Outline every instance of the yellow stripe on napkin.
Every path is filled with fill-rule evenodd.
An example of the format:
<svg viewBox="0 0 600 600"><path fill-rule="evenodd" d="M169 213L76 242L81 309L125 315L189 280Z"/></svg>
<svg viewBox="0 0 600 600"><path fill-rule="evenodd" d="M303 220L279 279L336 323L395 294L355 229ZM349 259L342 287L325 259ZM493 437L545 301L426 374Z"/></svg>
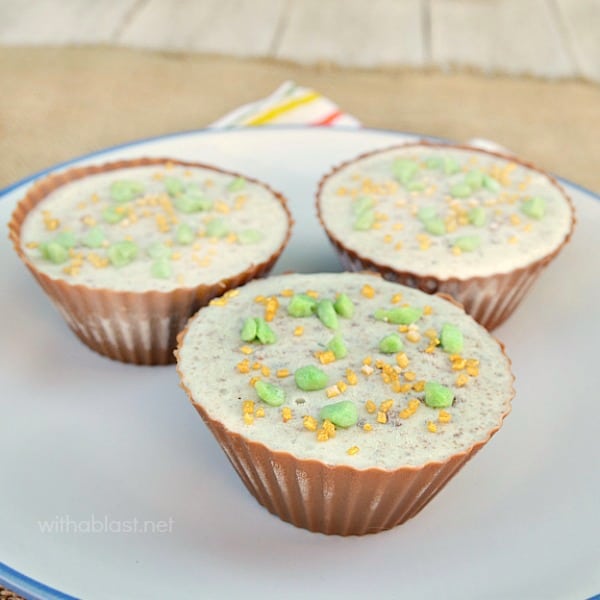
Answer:
<svg viewBox="0 0 600 600"><path fill-rule="evenodd" d="M315 92L311 92L307 94L283 103L268 110L261 114L246 121L243 125L251 126L264 124L289 111L301 105L309 103L321 97L319 93Z"/></svg>

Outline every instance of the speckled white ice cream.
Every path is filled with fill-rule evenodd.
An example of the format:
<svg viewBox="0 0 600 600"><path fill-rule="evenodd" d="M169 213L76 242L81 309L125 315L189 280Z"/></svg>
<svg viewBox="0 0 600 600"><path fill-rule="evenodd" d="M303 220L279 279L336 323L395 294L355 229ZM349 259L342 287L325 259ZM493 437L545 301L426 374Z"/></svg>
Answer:
<svg viewBox="0 0 600 600"><path fill-rule="evenodd" d="M354 161L338 170L325 180L320 195L321 215L327 229L345 246L363 257L397 270L441 278L456 277L461 279L508 272L529 264L551 253L561 245L571 228L572 211L562 191L547 176L519 164L486 153L452 148L419 145L385 151ZM463 222L439 236L428 233L416 215L421 207L433 207L447 224L453 220L452 209L467 211L475 207L482 207L486 215L486 225L478 227ZM476 169L488 174L501 184L499 191L491 191L483 187L464 198L453 198L449 191L454 185L463 182L467 173ZM363 195L375 200L375 210L381 218L374 229L360 231L354 230L355 216L352 208L353 200ZM413 160L421 165L413 180L423 182L424 190L411 192L393 176L393 164L396 159ZM522 201L537 196L544 199L546 206L545 216L538 220L525 215L521 210ZM481 244L475 251L453 254L452 249L457 236L479 236ZM442 168L427 168L426 160L433 157L456 159L461 169L453 174L446 174Z"/></svg>
<svg viewBox="0 0 600 600"><path fill-rule="evenodd" d="M239 289L239 295L229 298L224 306L213 305L202 309L191 322L179 351L178 370L193 399L204 408L210 417L223 423L227 429L266 445L272 450L288 452L301 459L316 459L330 465L347 464L359 468L378 467L388 469L442 460L487 438L490 430L495 429L508 409L512 393L512 377L508 360L495 340L480 326L457 307L439 298L368 275L347 273L281 276L253 282ZM419 342L409 342L403 332L404 350L411 363L401 373L414 372L414 382L434 380L451 388L455 394L454 404L445 410L452 415L451 423L438 423L438 409L429 408L422 402L412 418L404 419L398 416L412 398L423 399L423 391L393 392L375 365L377 359L396 366L395 355L382 354L378 349L379 339L397 330L398 326L375 320L372 315L376 309L400 306L405 303L419 307L432 306L432 314L422 316L415 326L422 336ZM356 312L350 320L341 318L339 331L348 347L348 357L322 366L313 353L323 350L334 334L315 316L295 318L287 314L288 297L280 293L288 288L299 294L313 289L322 298L334 299L337 293L345 292L355 302ZM449 355L439 347L432 353L425 352L429 342L424 332L432 328L438 331L447 322L457 325L464 334L463 357L480 360L479 374L462 387L455 386L458 375L466 371L453 371ZM347 429L338 428L334 438L321 442L302 425L305 414L318 418L321 407L341 400L350 400L358 406L359 423ZM254 301L256 296L277 296L280 306L270 325L278 338L273 345L244 344L239 337L244 318L264 316L264 306ZM328 373L330 385L346 378L348 367L357 373L358 381L339 396L329 399L325 390L305 392L296 387L293 375L296 368L313 364ZM293 416L286 424L282 420L282 407L271 407L261 402L249 381L254 375L281 386L286 394L285 406L291 408ZM265 409L265 416L248 425L243 421L242 404L243 400L253 400ZM394 401L385 424L376 422L377 413L368 413L364 403L370 399L377 405L390 398ZM271 370L268 378L255 369L241 374L236 366L247 357L251 366L258 362ZM374 371L369 377L361 371L365 356L372 356ZM369 300L360 293L366 283L375 289L375 297ZM239 350L244 345L250 345L255 351L249 357ZM289 369L290 377L277 378L278 369ZM437 423L437 433L430 432L426 426L429 421ZM401 304L392 305L392 297L402 292ZM357 454L349 455L346 450L355 445L360 448ZM367 422L372 424L373 430L367 433L361 428ZM297 326L303 326L303 336L293 335ZM407 383L402 373L398 380Z"/></svg>
<svg viewBox="0 0 600 600"><path fill-rule="evenodd" d="M288 232L288 218L281 203L269 189L257 183L246 181L242 189L230 192L228 188L235 176L204 168L176 165L151 165L109 171L75 180L53 191L27 216L21 235L22 247L37 269L52 277L95 288L140 292L149 290L170 291L177 288L211 284L244 271L254 265L263 262L280 248ZM191 213L176 211L169 217L157 199L169 199L164 182L166 177L179 179L186 184L196 184L204 196L213 203L213 209ZM83 261L75 276L64 272L69 263L55 264L43 258L36 244L50 240L61 231L73 231L78 242L73 251L82 254ZM119 206L110 198L110 185L117 180L133 180L143 182L144 191L127 205L135 213L135 220L127 218L116 224L105 223L101 212L109 206ZM139 246L138 256L131 263L121 267L98 268L86 258L92 253L105 260L108 246L129 238ZM255 243L242 245L231 238L216 239L203 236L206 223L213 218L222 218L233 235L245 230L259 230L264 236ZM172 274L164 279L151 276L153 260L146 251L153 243L172 243ZM94 222L104 231L105 241L102 247L93 249L82 246L81 241ZM197 236L192 244L178 244L175 238L177 226L184 223L189 225ZM48 231L43 210L61 224L56 230ZM160 214L167 215L168 229L160 232L156 219Z"/></svg>

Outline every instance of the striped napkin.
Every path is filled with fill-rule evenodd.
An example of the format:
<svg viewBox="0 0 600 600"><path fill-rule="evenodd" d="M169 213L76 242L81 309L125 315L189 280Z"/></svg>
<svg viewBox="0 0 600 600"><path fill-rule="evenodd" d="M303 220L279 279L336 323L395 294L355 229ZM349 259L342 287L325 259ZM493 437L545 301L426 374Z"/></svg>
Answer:
<svg viewBox="0 0 600 600"><path fill-rule="evenodd" d="M337 104L312 89L298 85L291 81L287 81L266 98L239 107L211 124L209 128L230 128L266 125L288 125L292 124L305 125L360 127L361 123L357 119L341 110Z"/></svg>
<svg viewBox="0 0 600 600"><path fill-rule="evenodd" d="M251 126L272 125L300 125L362 127L361 122L351 115L342 111L338 105L314 90L297 84L291 81L286 81L270 95L264 98L237 108L211 124L208 128L222 129ZM490 140L479 138L468 139L467 144L480 149L512 154L508 149Z"/></svg>

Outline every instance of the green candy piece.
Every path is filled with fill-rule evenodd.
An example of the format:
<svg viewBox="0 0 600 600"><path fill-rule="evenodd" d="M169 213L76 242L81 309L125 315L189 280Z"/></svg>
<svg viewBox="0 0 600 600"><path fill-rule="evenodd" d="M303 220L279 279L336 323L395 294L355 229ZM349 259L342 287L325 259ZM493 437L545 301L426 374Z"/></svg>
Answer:
<svg viewBox="0 0 600 600"><path fill-rule="evenodd" d="M152 258L156 260L161 259L167 259L171 257L172 251L170 247L164 244L159 242L155 242L147 248L146 253Z"/></svg>
<svg viewBox="0 0 600 600"><path fill-rule="evenodd" d="M183 181L177 178L173 177L168 177L164 179L164 184L168 194L173 197L177 196L181 194L185 191L185 185Z"/></svg>
<svg viewBox="0 0 600 600"><path fill-rule="evenodd" d="M97 248L101 247L105 239L105 235L103 231L100 227L93 227L87 232L82 241L83 245L89 248Z"/></svg>
<svg viewBox="0 0 600 600"><path fill-rule="evenodd" d="M373 209L374 205L374 202L372 198L367 196L361 196L356 199L353 204L353 211L355 215L359 215L368 210Z"/></svg>
<svg viewBox="0 0 600 600"><path fill-rule="evenodd" d="M418 181L414 180L416 181L411 181L406 185L406 189L409 191L422 191L424 190L426 186L424 182L422 181Z"/></svg>
<svg viewBox="0 0 600 600"><path fill-rule="evenodd" d="M372 210L366 210L358 214L353 224L353 229L359 231L365 231L370 230L373 226L375 222L375 212Z"/></svg>
<svg viewBox="0 0 600 600"><path fill-rule="evenodd" d="M470 252L475 250L481 245L481 240L479 236L474 235L472 236L461 236L455 239L453 243L454 246L465 252Z"/></svg>
<svg viewBox="0 0 600 600"><path fill-rule="evenodd" d="M228 191L233 192L237 192L245 188L246 182L245 178L241 177L237 177L231 181L227 187Z"/></svg>
<svg viewBox="0 0 600 600"><path fill-rule="evenodd" d="M379 349L382 353L389 354L400 352L404 347L402 339L399 334L393 333L386 336L380 340L379 345Z"/></svg>
<svg viewBox="0 0 600 600"><path fill-rule="evenodd" d="M210 210L213 206L212 201L202 197L198 197L187 194L183 194L174 198L173 203L176 209L181 212L189 214L191 213Z"/></svg>
<svg viewBox="0 0 600 600"><path fill-rule="evenodd" d="M328 383L328 375L320 369L312 365L301 367L296 370L294 376L297 387L305 391L312 391L324 389Z"/></svg>
<svg viewBox="0 0 600 600"><path fill-rule="evenodd" d="M133 242L125 240L127 241L118 242L110 246L107 251L108 258L113 266L118 267L122 267L132 262L136 257L138 253L138 246Z"/></svg>
<svg viewBox="0 0 600 600"><path fill-rule="evenodd" d="M446 234L446 228L445 224L443 220L439 218L434 218L428 220L424 222L424 227L427 232L433 235L440 236Z"/></svg>
<svg viewBox="0 0 600 600"><path fill-rule="evenodd" d="M159 258L152 263L151 270L151 275L156 278L163 279L168 279L172 274L173 270L172 265L168 258Z"/></svg>
<svg viewBox="0 0 600 600"><path fill-rule="evenodd" d="M435 218L437 218L438 214L436 208L432 206L425 206L420 208L417 214L417 218L422 222L425 222Z"/></svg>
<svg viewBox="0 0 600 600"><path fill-rule="evenodd" d="M112 200L118 203L125 203L132 200L144 191L144 185L140 182L129 180L119 180L112 183L110 187L110 195Z"/></svg>
<svg viewBox="0 0 600 600"><path fill-rule="evenodd" d="M450 188L450 193L453 197L458 198L464 198L468 197L472 194L472 190L469 184L464 182L462 183L455 184Z"/></svg>
<svg viewBox="0 0 600 600"><path fill-rule="evenodd" d="M115 224L119 222L124 219L126 215L125 212L119 211L113 206L109 206L102 211L102 218L110 224Z"/></svg>
<svg viewBox="0 0 600 600"><path fill-rule="evenodd" d="M411 160L403 159L396 159L392 166L392 171L395 178L400 182L405 185L414 177L419 168L419 164Z"/></svg>
<svg viewBox="0 0 600 600"><path fill-rule="evenodd" d="M288 315L299 318L311 316L316 311L317 305L316 300L304 294L300 294L293 296L288 305Z"/></svg>
<svg viewBox="0 0 600 600"><path fill-rule="evenodd" d="M325 326L331 329L337 329L339 326L338 318L332 300L324 299L318 302L316 312L317 316Z"/></svg>
<svg viewBox="0 0 600 600"><path fill-rule="evenodd" d="M55 236L54 241L62 246L68 250L74 247L76 243L76 238L73 232L69 231L64 231Z"/></svg>
<svg viewBox="0 0 600 600"><path fill-rule="evenodd" d="M441 157L437 156L431 156L426 159L425 163L428 169L438 169L442 167L444 163Z"/></svg>
<svg viewBox="0 0 600 600"><path fill-rule="evenodd" d="M399 307L391 309L388 313L389 322L396 324L403 324L408 325L416 322L421 318L423 311L419 308L407 306L408 307Z"/></svg>
<svg viewBox="0 0 600 600"><path fill-rule="evenodd" d="M176 239L177 243L184 245L188 245L192 243L195 239L195 235L194 231L190 225L186 223L182 223L184 224L179 225L176 231Z"/></svg>
<svg viewBox="0 0 600 600"><path fill-rule="evenodd" d="M260 231L251 229L241 231L237 235L237 240L239 244L246 245L254 244L259 242L263 239L263 235Z"/></svg>
<svg viewBox="0 0 600 600"><path fill-rule="evenodd" d="M455 159L451 157L443 157L443 167L445 175L450 175L458 173L461 169L459 162Z"/></svg>
<svg viewBox="0 0 600 600"><path fill-rule="evenodd" d="M243 324L240 335L241 339L246 342L252 342L256 338L257 330L257 323L255 318L250 317L246 318Z"/></svg>
<svg viewBox="0 0 600 600"><path fill-rule="evenodd" d="M450 323L446 323L441 327L440 338L440 342L443 349L447 352L453 354L459 353L463 349L464 341L463 335L460 329L456 326Z"/></svg>
<svg viewBox="0 0 600 600"><path fill-rule="evenodd" d="M285 393L283 389L270 383L260 380L255 383L255 389L260 399L270 406L281 406L285 401Z"/></svg>
<svg viewBox="0 0 600 600"><path fill-rule="evenodd" d="M334 303L334 308L337 313L342 317L347 318L352 318L355 308L353 303L351 299L344 293L340 293L337 297Z"/></svg>
<svg viewBox="0 0 600 600"><path fill-rule="evenodd" d="M270 327L263 318L255 318L256 326L256 339L262 344L272 344L276 342L276 337L274 333Z"/></svg>
<svg viewBox="0 0 600 600"><path fill-rule="evenodd" d="M220 218L215 218L206 224L206 228L205 232L208 237L222 238L226 236L229 232L229 228L224 219Z"/></svg>
<svg viewBox="0 0 600 600"><path fill-rule="evenodd" d="M331 339L327 345L328 350L331 350L334 354L336 359L341 359L347 357L348 351L342 337L338 334Z"/></svg>
<svg viewBox="0 0 600 600"><path fill-rule="evenodd" d="M544 199L538 196L526 199L521 205L521 211L528 216L534 219L538 220L544 217L546 207L546 203Z"/></svg>
<svg viewBox="0 0 600 600"><path fill-rule="evenodd" d="M472 190L476 190L482 187L485 179L485 175L482 171L478 170L472 170L467 173L465 177L465 182L469 185Z"/></svg>
<svg viewBox="0 0 600 600"><path fill-rule="evenodd" d="M501 188L501 184L494 178L488 175L484 175L483 182L483 187L489 191L494 193L498 192Z"/></svg>
<svg viewBox="0 0 600 600"><path fill-rule="evenodd" d="M425 384L424 392L425 390L425 401L426 405L432 408L445 408L451 406L454 399L454 392L449 388L434 381L430 381Z"/></svg>
<svg viewBox="0 0 600 600"><path fill-rule="evenodd" d="M485 225L486 221L486 213L484 207L473 207L468 213L468 219L471 224L477 227L481 227Z"/></svg>
<svg viewBox="0 0 600 600"><path fill-rule="evenodd" d="M60 244L54 241L40 244L40 251L43 257L51 262L55 264L59 264L63 263L67 261L69 257L69 253L67 248Z"/></svg>
<svg viewBox="0 0 600 600"><path fill-rule="evenodd" d="M375 319L395 324L401 324L408 325L417 321L422 316L422 309L414 307L407 306L405 307L399 307L388 310L379 309L375 313Z"/></svg>
<svg viewBox="0 0 600 600"><path fill-rule="evenodd" d="M358 422L358 411L354 403L348 400L344 400L339 402L323 406L319 414L320 419L324 420L328 420L337 427L346 428L353 426Z"/></svg>

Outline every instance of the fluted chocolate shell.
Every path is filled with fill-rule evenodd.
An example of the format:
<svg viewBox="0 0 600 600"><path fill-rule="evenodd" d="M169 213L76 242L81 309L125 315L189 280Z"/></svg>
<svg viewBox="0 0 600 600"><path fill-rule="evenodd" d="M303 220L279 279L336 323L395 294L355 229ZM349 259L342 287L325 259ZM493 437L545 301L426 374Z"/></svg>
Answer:
<svg viewBox="0 0 600 600"><path fill-rule="evenodd" d="M338 254L345 269L352 271L370 270L380 273L385 279L416 288L427 293L445 293L459 301L470 315L488 330L493 330L504 322L513 312L541 273L560 252L571 238L576 221L573 203L560 184L552 177L534 165L511 156L461 145L437 144L426 141L420 141L386 148L363 154L352 160L336 166L320 180L316 197L317 214L322 226ZM475 151L516 163L545 175L559 190L570 207L572 216L570 230L557 248L547 255L525 266L506 273L498 273L487 276L462 278L454 277L442 278L426 274L396 269L363 256L355 250L348 247L329 230L322 217L320 203L323 186L329 178L341 169L371 155L395 149L424 145L433 148L451 148Z"/></svg>
<svg viewBox="0 0 600 600"><path fill-rule="evenodd" d="M174 164L207 169L236 176L242 176L204 164L164 158L140 158L90 166L79 167L46 177L33 185L16 207L9 223L9 234L16 252L80 340L93 350L114 360L143 365L173 364L177 334L184 328L188 318L213 298L221 295L228 290L269 273L289 240L293 222L285 198L265 184L244 176L248 180L259 184L266 188L278 199L285 211L288 219L287 235L278 249L265 260L231 277L225 278L214 284L202 284L191 287L183 287L167 292L153 290L141 292L120 291L103 288L94 288L61 279L55 279L38 270L23 250L20 237L23 224L28 214L54 190L72 181L106 171L150 165Z"/></svg>
<svg viewBox="0 0 600 600"><path fill-rule="evenodd" d="M316 460L298 458L289 453L273 450L263 444L231 431L221 422L210 417L203 407L200 399L195 399L183 381L183 375L178 368L181 384L192 403L220 445L249 492L270 512L285 521L310 531L345 536L375 533L393 528L419 513L460 469L486 444L501 426L509 412L514 390L507 402L508 407L494 427L488 431L485 438L442 461L429 462L419 466L400 466L392 471L378 468L358 469L346 465L332 466ZM178 337L178 349L183 345L188 327ZM499 342L504 354L504 345Z"/></svg>

